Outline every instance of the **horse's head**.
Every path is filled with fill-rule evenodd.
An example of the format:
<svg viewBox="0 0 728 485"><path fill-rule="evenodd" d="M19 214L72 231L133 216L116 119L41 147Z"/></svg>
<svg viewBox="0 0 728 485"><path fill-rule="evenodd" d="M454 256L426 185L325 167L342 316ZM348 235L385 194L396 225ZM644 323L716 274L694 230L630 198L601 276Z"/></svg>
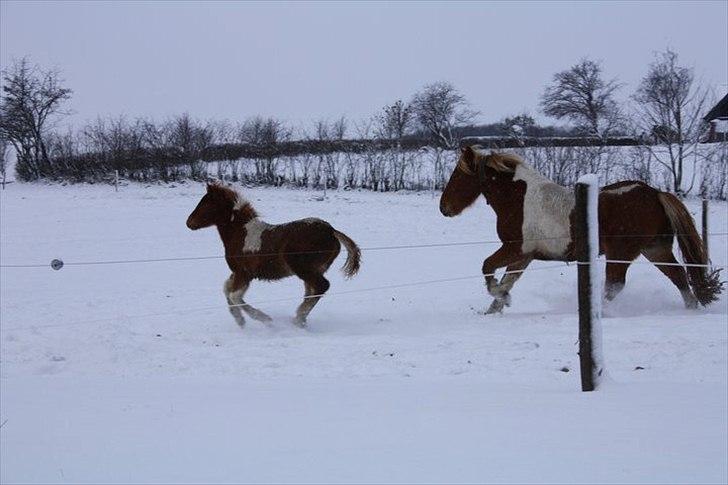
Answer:
<svg viewBox="0 0 728 485"><path fill-rule="evenodd" d="M483 170L486 168L477 166L484 155L479 154L470 145L462 149L458 162L451 175L441 197L440 204L440 210L443 215L447 217L455 216L459 214L466 208L473 204L481 192L481 185L478 170Z"/></svg>
<svg viewBox="0 0 728 485"><path fill-rule="evenodd" d="M230 221L232 217L232 212L237 201L237 194L233 189L217 183L207 183L207 191L188 218L186 224L189 229L195 230L215 225L223 224Z"/></svg>
<svg viewBox="0 0 728 485"><path fill-rule="evenodd" d="M514 173L520 165L526 166L524 161L514 154L493 152L489 154L482 153L477 147L468 146L462 149L460 157L441 196L440 209L443 215L450 217L460 214L463 210L473 204L481 192L488 198L493 192L496 186L504 187L507 183L512 182Z"/></svg>

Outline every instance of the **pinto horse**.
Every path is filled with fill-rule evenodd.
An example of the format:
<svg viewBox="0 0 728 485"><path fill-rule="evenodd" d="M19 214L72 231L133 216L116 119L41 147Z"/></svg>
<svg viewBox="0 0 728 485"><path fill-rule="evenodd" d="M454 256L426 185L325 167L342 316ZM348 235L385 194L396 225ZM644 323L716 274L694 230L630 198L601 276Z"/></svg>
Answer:
<svg viewBox="0 0 728 485"><path fill-rule="evenodd" d="M502 246L485 260L482 267L488 293L495 298L486 313L502 312L504 306L510 306L510 290L533 259L545 260L574 261L574 191L556 184L537 172L518 156L506 153L483 153L477 145L463 149L440 200L440 212L447 217L458 215L482 194L497 216L497 230ZM719 270L707 271L705 267L692 266L685 269L678 265L672 250L675 235L684 260L687 264L707 265L708 261L703 244L688 210L678 198L638 181L622 181L604 187L600 190L598 212L600 254L605 254L608 260L631 262L642 254L670 279L679 290L687 308L695 308L700 304L705 306L717 300L723 285L719 280ZM605 299L612 300L623 288L630 263L608 262L606 268ZM507 272L498 283L493 272L505 266ZM667 262L673 265L656 265Z"/></svg>
<svg viewBox="0 0 728 485"><path fill-rule="evenodd" d="M293 323L304 327L308 315L331 285L324 275L338 255L342 244L347 250L347 258L342 270L346 277L353 277L360 268L361 252L353 240L321 219L309 218L276 225L261 221L251 203L230 187L217 183L209 183L205 194L187 220L186 224L189 229L195 230L216 225L224 246L226 262L233 274L224 282L224 292L231 314L242 328L245 322L241 309L252 318L259 321L271 321L270 317L262 311L244 302L244 295L253 279L276 280L295 275L303 280L305 288L304 300L298 307Z"/></svg>

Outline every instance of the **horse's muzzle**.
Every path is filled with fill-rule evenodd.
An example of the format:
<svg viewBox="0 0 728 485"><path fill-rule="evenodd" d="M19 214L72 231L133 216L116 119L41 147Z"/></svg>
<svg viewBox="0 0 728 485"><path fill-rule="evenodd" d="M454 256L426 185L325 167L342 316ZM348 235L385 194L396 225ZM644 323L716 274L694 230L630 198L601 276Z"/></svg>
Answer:
<svg viewBox="0 0 728 485"><path fill-rule="evenodd" d="M441 202L440 205L440 211L444 217L453 217L455 214L450 208L448 205Z"/></svg>
<svg viewBox="0 0 728 485"><path fill-rule="evenodd" d="M186 222L187 227L192 230L196 230L200 228L201 227L197 224L196 223L192 217L189 217Z"/></svg>

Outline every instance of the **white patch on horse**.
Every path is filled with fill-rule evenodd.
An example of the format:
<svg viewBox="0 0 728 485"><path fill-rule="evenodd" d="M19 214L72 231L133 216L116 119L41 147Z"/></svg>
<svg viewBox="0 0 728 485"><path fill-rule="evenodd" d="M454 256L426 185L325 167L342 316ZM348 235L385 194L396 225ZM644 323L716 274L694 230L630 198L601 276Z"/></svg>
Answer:
<svg viewBox="0 0 728 485"><path fill-rule="evenodd" d="M519 164L512 180L523 180L526 184L526 190L523 203L522 252L526 254L533 252L537 252L546 257L560 258L564 256L571 239L569 218L575 203L572 191L553 182L541 175L525 164Z"/></svg>
<svg viewBox="0 0 728 485"><path fill-rule="evenodd" d="M243 251L246 252L255 252L261 250L262 236L265 231L273 226L264 222L257 218L254 218L245 224L246 235L245 237Z"/></svg>
<svg viewBox="0 0 728 485"><path fill-rule="evenodd" d="M635 183L620 187L604 190L601 193L613 195L617 195L626 193L632 190L641 186L641 184Z"/></svg>

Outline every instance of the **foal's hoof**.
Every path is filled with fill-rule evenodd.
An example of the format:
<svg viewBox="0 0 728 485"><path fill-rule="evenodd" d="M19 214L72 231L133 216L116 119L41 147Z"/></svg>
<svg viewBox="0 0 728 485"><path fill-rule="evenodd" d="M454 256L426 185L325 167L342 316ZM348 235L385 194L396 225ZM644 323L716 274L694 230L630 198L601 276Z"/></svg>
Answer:
<svg viewBox="0 0 728 485"><path fill-rule="evenodd" d="M306 319L305 317L304 317L297 316L292 318L292 323L297 326L301 328L305 328L307 324Z"/></svg>
<svg viewBox="0 0 728 485"><path fill-rule="evenodd" d="M271 317L265 313L259 310L255 310L257 311L253 311L249 312L249 316L257 321L267 323L272 321Z"/></svg>

